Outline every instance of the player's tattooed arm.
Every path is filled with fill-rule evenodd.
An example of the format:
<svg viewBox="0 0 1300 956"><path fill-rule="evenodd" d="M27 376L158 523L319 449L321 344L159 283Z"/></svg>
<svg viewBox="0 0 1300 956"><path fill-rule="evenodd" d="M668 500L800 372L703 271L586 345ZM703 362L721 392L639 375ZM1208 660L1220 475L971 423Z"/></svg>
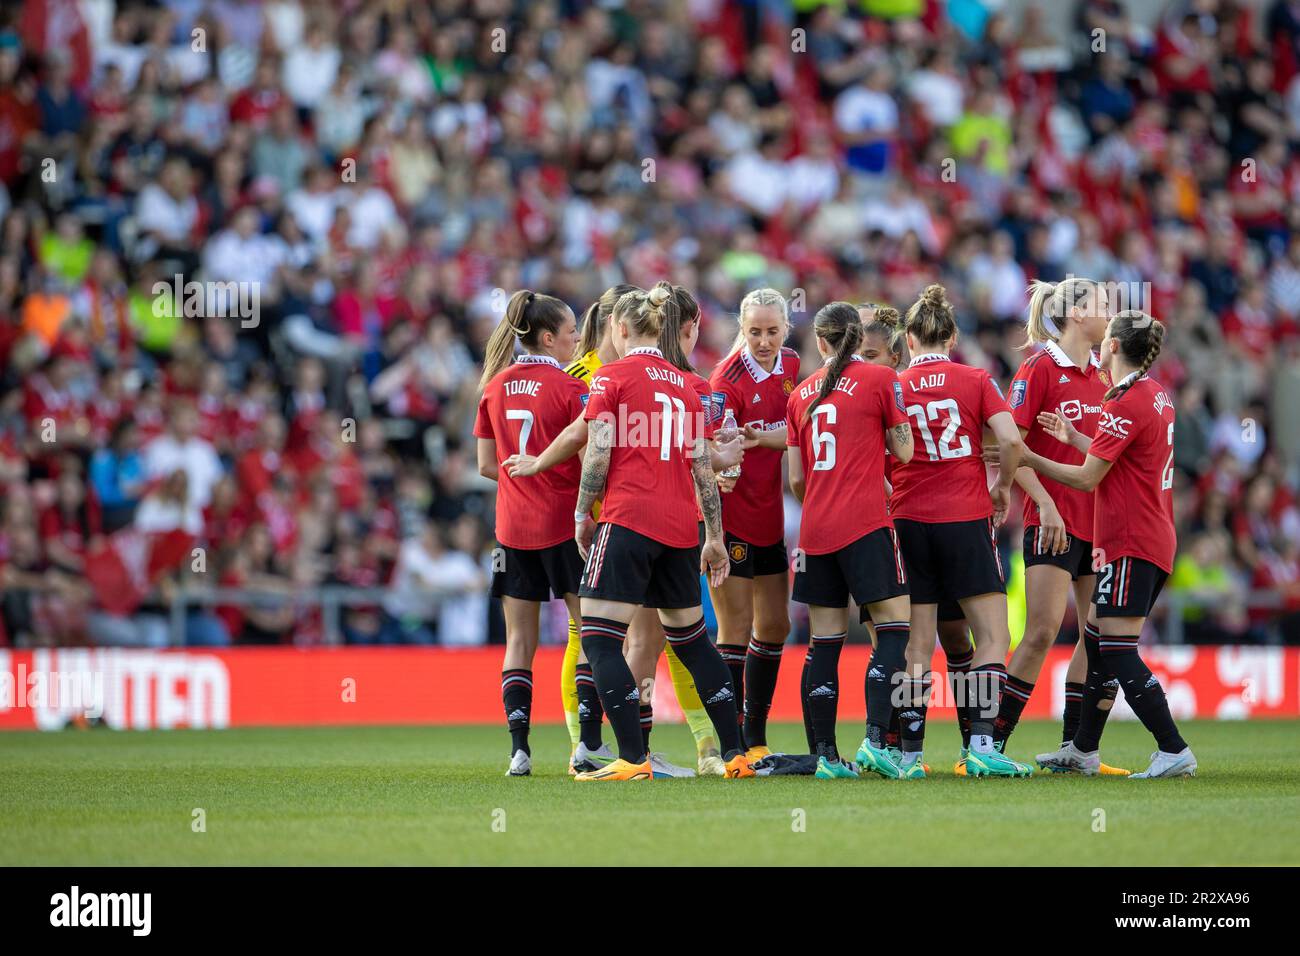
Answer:
<svg viewBox="0 0 1300 956"><path fill-rule="evenodd" d="M613 427L610 422L599 419L592 419L588 424L588 440L581 473L577 509L579 513L589 514L594 504L604 493L611 456L613 439Z"/></svg>
<svg viewBox="0 0 1300 956"><path fill-rule="evenodd" d="M704 438L697 438L691 460L692 475L699 499L706 530L706 536L720 540L722 536L720 495L715 480L707 443Z"/></svg>
<svg viewBox="0 0 1300 956"><path fill-rule="evenodd" d="M912 459L914 451L910 422L905 422L892 426L886 433L887 444L891 454L901 463L907 463Z"/></svg>

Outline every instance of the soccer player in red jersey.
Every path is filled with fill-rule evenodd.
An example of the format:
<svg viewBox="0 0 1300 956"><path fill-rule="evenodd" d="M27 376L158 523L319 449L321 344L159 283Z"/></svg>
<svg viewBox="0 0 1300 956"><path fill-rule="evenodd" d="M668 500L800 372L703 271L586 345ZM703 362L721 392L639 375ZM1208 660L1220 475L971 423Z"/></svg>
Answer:
<svg viewBox="0 0 1300 956"><path fill-rule="evenodd" d="M913 450L898 378L890 369L865 362L856 354L864 333L854 305L836 301L818 310L813 325L824 367L798 385L787 403L787 442L797 453L790 456L789 477L792 490L803 506L795 565L794 599L809 605L812 652L805 698L812 723L818 778L856 777L858 771L840 759L834 734L838 699L838 662L847 631L848 596L868 609L875 624L878 642L869 666L868 733L856 755L861 765L889 777L899 777L898 766L883 748L892 712L891 684L903 665L909 630L908 583L885 498L884 467L886 447L901 463L911 460Z"/></svg>
<svg viewBox="0 0 1300 956"><path fill-rule="evenodd" d="M701 749L699 756L700 775L725 775L725 766L713 740L712 724L687 670L667 644L667 636L655 608L641 607L633 618L625 645L625 657L642 694L640 713L643 740L655 778L692 777L696 772L671 764L662 754L650 750L650 736L653 726L653 700L654 678L659 658L667 649L668 665L678 702L698 744L704 739L708 752ZM687 384L699 397L704 409L699 432L707 439L712 439L719 414L714 403L708 381L694 371L689 358L698 341L701 312L698 302L685 287L671 286L673 308L663 310L659 347L665 359L682 372ZM702 522L702 512L697 500L697 524ZM716 455L715 445L709 444L710 456Z"/></svg>
<svg viewBox="0 0 1300 956"><path fill-rule="evenodd" d="M503 702L513 743L508 776L531 775L531 753L528 741L532 700L532 664L538 642L540 604L554 596L564 599L573 615L579 615L577 594L582 564L566 514L577 499L579 463L575 460L532 480L512 479L501 465L509 456L547 445L583 409L587 387L563 371L560 360L572 354L577 339L576 318L561 300L522 289L511 297L504 316L488 342L475 433L480 474L498 481L496 537L505 554L504 566L493 574L492 594L502 599L506 630L506 649L502 680ZM512 362L516 342L525 352Z"/></svg>
<svg viewBox="0 0 1300 956"><path fill-rule="evenodd" d="M666 652L668 669L679 706L696 741L699 774L725 776L725 766L713 734L713 726L689 673L667 642L655 609L642 607L630 624L624 654L642 691L640 714L644 745L649 752L649 738L653 725L653 679L660 653ZM671 287L675 310L666 310L658 344L666 359L680 370L710 412L701 422L705 438L713 434L713 421L721 416L713 405L709 383L693 371L689 358L699 338L700 307L689 291L679 286ZM594 751L586 737L594 735L599 745L599 722L602 712L586 655L575 669L579 693L592 696L581 703L582 740L570 764L571 772L594 769L615 758L606 746ZM517 455L504 463L513 478L540 474L575 455L586 445L587 423L581 415L537 457ZM731 443L709 443L712 470L719 472L744 459L740 438ZM662 754L650 751L650 761L656 778L695 776L690 770L672 765ZM580 360L589 368L591 377L603 363L591 363L592 352L585 358L574 362L567 371L572 374ZM603 311L608 292L600 301ZM594 752L600 762L589 759ZM594 721L585 717L594 712ZM629 286L628 291L642 291Z"/></svg>
<svg viewBox="0 0 1300 956"><path fill-rule="evenodd" d="M967 748L969 741L969 714L965 704L958 698L957 687L962 686L974 655L970 633L959 604L945 595L938 604L938 639L945 652L948 673L954 699L958 699L958 724L962 737L962 746ZM866 362L883 365L895 371L905 364L907 357L905 334L898 311L891 307L870 303L857 306L864 329L863 344L859 352ZM899 711L895 707L893 719L886 737L886 746L897 763L902 763ZM861 608L860 619L867 627L874 647L877 640L867 608ZM885 462L886 494L892 494L892 457L887 457ZM869 685L863 691L869 696Z"/></svg>
<svg viewBox="0 0 1300 956"><path fill-rule="evenodd" d="M1026 621L1023 639L1012 654L995 727L995 741L1003 749L1032 693L1048 651L1059 631L1072 587L1079 615L1080 636L1066 674L1062 742L1071 740L1078 726L1087 661L1082 640L1087 607L1096 581L1093 566L1093 495L1063 485L1022 466L1015 479L1025 493L1023 554L1025 569ZM1107 385L1094 351L1104 337L1110 314L1105 288L1087 279L1070 277L1056 284L1036 280L1030 287L1026 346L1043 346L1023 362L1010 385L1009 404L1026 448L1064 464L1082 464L1085 454L1051 437L1036 421L1040 412L1055 412L1065 416L1083 436L1093 436ZM1104 691L1112 702L1119 685L1110 681ZM1102 765L1101 773L1127 775L1127 771Z"/></svg>
<svg viewBox="0 0 1300 956"><path fill-rule="evenodd" d="M648 292L627 293L614 308L613 342L621 358L595 374L585 415L590 434L581 474L574 534L586 562L581 587L582 639L607 716L618 740L619 758L602 769L577 775L579 781L652 779L654 772L644 747L639 716L641 695L622 651L628 628L639 606L655 608L676 654L689 671L714 726L725 761L726 777L754 776L741 744L734 693L728 671L706 632L700 598L699 572L719 584L727 572L719 496L702 424L706 414L697 391L657 347L664 320L680 322L672 288L662 281ZM705 523L705 541L700 546L695 495ZM589 510L598 498L602 501L600 525L593 523Z"/></svg>
<svg viewBox="0 0 1300 956"><path fill-rule="evenodd" d="M716 420L721 422L729 409L752 443L738 477L718 477L723 489L723 525L730 566L728 578L710 593L718 616L718 648L732 673L733 682L743 702L743 735L751 761L768 755L766 726L789 628L789 564L784 541L783 457L786 446L786 404L799 378L799 353L782 345L790 331L786 301L776 290L765 288L749 292L740 303L738 337L730 355L717 365L709 381Z"/></svg>
<svg viewBox="0 0 1300 956"><path fill-rule="evenodd" d="M1147 770L1130 775L1138 779L1193 775L1198 765L1172 718L1163 688L1140 657L1137 647L1141 630L1173 566L1177 543L1173 515L1174 449L1174 406L1168 391L1147 373L1160 354L1165 328L1141 311L1124 311L1111 319L1100 352L1113 383L1105 395L1094 438L1090 440L1060 414L1041 413L1038 421L1058 439L1087 454L1082 464L1066 464L1028 450L1024 462L1043 476L1080 491L1095 492L1093 541L1100 559L1088 619L1095 627L1085 634L1087 673L1078 731L1058 752L1038 755L1039 764L1050 769L1099 773L1099 742L1110 703L1105 687L1108 680L1117 680L1129 704L1158 745Z"/></svg>
<svg viewBox="0 0 1300 956"><path fill-rule="evenodd" d="M930 285L907 312L905 327L912 360L900 379L917 451L910 461L895 468L890 505L911 585L912 599L911 630L901 716L903 773L911 773L921 757L930 680L929 667L936 639L938 602L944 597L957 600L974 634L975 652L964 690L971 713L970 744L965 756L967 773L976 776L1029 776L1032 768L1003 756L994 746L994 727L1010 641L1004 574L995 541L996 528L1005 518L1021 449L1020 435L1005 401L987 371L952 362L949 355L958 337L955 314L941 285ZM982 454L983 429L987 424L999 442L1000 470L997 482L989 489Z"/></svg>

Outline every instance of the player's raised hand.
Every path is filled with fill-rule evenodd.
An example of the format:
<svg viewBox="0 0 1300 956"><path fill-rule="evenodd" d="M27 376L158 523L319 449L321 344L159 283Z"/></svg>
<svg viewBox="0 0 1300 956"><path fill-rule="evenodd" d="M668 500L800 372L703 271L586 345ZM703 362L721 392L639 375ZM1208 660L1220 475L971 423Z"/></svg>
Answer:
<svg viewBox="0 0 1300 956"><path fill-rule="evenodd" d="M537 456L516 454L508 457L502 464L512 478L526 477L538 474L537 463Z"/></svg>
<svg viewBox="0 0 1300 956"><path fill-rule="evenodd" d="M595 522L589 514L582 521L575 520L575 533L574 537L577 544L580 555L585 562L587 560L596 529Z"/></svg>
<svg viewBox="0 0 1300 956"><path fill-rule="evenodd" d="M716 539L706 539L705 543L701 550L701 573L707 574L710 585L715 588L720 586L729 574L729 564L725 548L722 542Z"/></svg>
<svg viewBox="0 0 1300 956"><path fill-rule="evenodd" d="M1038 424L1050 435L1065 444L1075 445L1078 433L1072 424L1062 415L1052 412L1040 412L1037 417Z"/></svg>

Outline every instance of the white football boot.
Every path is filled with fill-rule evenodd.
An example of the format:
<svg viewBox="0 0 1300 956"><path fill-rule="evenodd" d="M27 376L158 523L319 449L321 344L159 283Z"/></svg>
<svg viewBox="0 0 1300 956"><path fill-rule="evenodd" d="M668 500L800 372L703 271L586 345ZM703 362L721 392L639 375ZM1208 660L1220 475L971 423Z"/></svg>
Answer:
<svg viewBox="0 0 1300 956"><path fill-rule="evenodd" d="M521 749L515 752L513 756L509 767L506 773L508 777L531 776L531 758L526 752Z"/></svg>
<svg viewBox="0 0 1300 956"><path fill-rule="evenodd" d="M711 749L698 756L698 772L700 776L711 776L724 777L726 772L726 766L717 750Z"/></svg>
<svg viewBox="0 0 1300 956"><path fill-rule="evenodd" d="M675 765L671 763L660 753L652 752L649 757L654 779L683 778L692 778L696 776L696 772L688 768Z"/></svg>
<svg viewBox="0 0 1300 956"><path fill-rule="evenodd" d="M1072 741L1062 744L1059 750L1054 752L1039 754L1035 758L1040 767L1053 772L1074 772L1090 775L1097 775L1101 766L1099 751L1085 753L1076 748Z"/></svg>
<svg viewBox="0 0 1300 956"><path fill-rule="evenodd" d="M1171 753L1159 751L1152 754L1150 766L1144 771L1130 774L1129 779L1149 779L1188 776L1194 776L1198 765L1196 760L1190 749L1185 747L1180 753Z"/></svg>
<svg viewBox="0 0 1300 956"><path fill-rule="evenodd" d="M616 755L607 744L603 744L598 748L590 749L583 743L579 741L571 759L571 766L573 770L579 773L599 770L616 759Z"/></svg>

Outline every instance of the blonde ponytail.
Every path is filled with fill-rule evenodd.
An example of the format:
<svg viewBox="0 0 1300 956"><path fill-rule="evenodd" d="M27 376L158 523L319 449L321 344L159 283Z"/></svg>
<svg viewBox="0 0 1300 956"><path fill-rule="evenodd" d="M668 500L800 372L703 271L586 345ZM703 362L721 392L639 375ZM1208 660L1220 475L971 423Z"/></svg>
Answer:
<svg viewBox="0 0 1300 956"><path fill-rule="evenodd" d="M1087 309L1089 301L1096 303L1097 284L1091 279L1071 276L1055 284L1041 280L1032 281L1027 290L1029 297L1028 315L1026 325L1026 341L1020 348L1028 348L1036 344L1055 343L1059 341L1071 312L1081 307Z"/></svg>

